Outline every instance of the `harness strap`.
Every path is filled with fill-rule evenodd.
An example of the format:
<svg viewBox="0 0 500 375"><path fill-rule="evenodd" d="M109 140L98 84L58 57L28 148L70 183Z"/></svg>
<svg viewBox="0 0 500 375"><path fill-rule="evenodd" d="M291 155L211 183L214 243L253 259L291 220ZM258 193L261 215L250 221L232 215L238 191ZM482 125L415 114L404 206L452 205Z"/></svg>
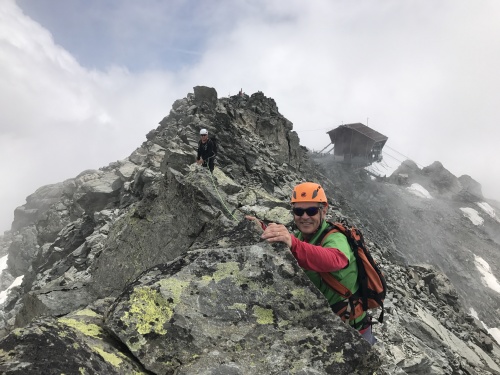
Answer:
<svg viewBox="0 0 500 375"><path fill-rule="evenodd" d="M358 298L350 298L350 299L338 302L330 306L333 312L341 318L343 322L348 322L353 328L358 329L365 325L367 313L365 316L359 323L354 321L359 317L365 312Z"/></svg>

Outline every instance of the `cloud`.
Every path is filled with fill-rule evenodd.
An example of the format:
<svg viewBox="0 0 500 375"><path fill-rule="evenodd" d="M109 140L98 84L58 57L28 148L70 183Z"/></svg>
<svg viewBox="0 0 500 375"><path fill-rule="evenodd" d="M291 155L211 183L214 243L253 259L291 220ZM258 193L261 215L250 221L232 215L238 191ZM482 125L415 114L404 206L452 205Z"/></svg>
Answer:
<svg viewBox="0 0 500 375"><path fill-rule="evenodd" d="M132 74L124 68L113 67L105 72L85 69L66 51L54 43L50 33L22 14L15 4L7 1L2 3L0 10L0 56L1 62L0 79L8 84L0 86L0 98L3 108L0 114L0 170L5 181L0 188L1 214L0 229L9 229L15 207L24 204L24 199L42 185L59 182L75 176L85 169L102 167L113 161L126 157L145 140L145 135L154 128L169 110L176 97L168 91L173 79L170 74L163 72Z"/></svg>

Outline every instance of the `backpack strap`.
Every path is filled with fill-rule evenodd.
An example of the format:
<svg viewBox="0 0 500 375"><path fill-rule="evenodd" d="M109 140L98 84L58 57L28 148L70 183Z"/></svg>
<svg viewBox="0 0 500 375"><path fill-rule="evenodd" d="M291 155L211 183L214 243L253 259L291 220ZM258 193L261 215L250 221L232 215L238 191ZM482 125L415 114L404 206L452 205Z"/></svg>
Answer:
<svg viewBox="0 0 500 375"><path fill-rule="evenodd" d="M358 305L357 301L358 297L357 293L353 294L350 290L339 281L329 272L318 272L322 279L333 291L341 296L344 300L332 306L332 310L344 320L348 319L353 320L356 315L360 313ZM349 240L349 238L344 232L341 227L335 223L328 222L329 226L320 236L316 242L322 246L326 238L331 234L339 232L345 235L352 250L352 245Z"/></svg>
<svg viewBox="0 0 500 375"><path fill-rule="evenodd" d="M319 272L320 275L323 281L332 289L338 294L342 296L342 297L346 299L350 298L353 294L353 293L336 279L328 272Z"/></svg>
<svg viewBox="0 0 500 375"><path fill-rule="evenodd" d="M321 277L325 283L337 293L344 298L348 298L352 296L352 292L337 280L328 272L318 272ZM316 242L322 246L325 240L329 235L337 232L341 232L336 225L328 222L330 225L325 229Z"/></svg>
<svg viewBox="0 0 500 375"><path fill-rule="evenodd" d="M215 158L217 155L217 153L215 149L216 148L216 144L214 140L212 139L214 138L209 138L208 141L209 142L212 144L212 156L209 157L209 159L211 158Z"/></svg>

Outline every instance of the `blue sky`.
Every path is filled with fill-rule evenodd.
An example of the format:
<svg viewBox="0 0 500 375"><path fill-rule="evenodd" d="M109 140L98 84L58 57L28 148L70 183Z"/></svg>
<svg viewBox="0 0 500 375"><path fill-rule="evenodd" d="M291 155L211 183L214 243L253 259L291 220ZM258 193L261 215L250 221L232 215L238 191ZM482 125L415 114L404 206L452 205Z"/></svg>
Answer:
<svg viewBox="0 0 500 375"><path fill-rule="evenodd" d="M481 183L485 196L499 200L500 84L498 69L500 62L500 2L493 0L474 2L463 0L422 1L418 0L349 1L331 0L194 1L126 0L1 0L0 8L0 170L3 182L0 186L0 233L9 228L15 208L40 186L72 178L85 169L98 168L128 156L145 140L145 136L168 113L174 101L187 95L196 84L214 87L221 97L237 93L241 87L248 95L260 90L276 100L281 113L293 123L303 145L318 150L329 144L325 132L343 123L363 122L389 137L389 146L424 166L438 160L456 176L468 174ZM398 164L393 157L386 157L388 164ZM392 151L396 159L403 160L403 156Z"/></svg>
<svg viewBox="0 0 500 375"><path fill-rule="evenodd" d="M26 14L48 28L57 43L72 53L79 63L87 68L103 70L113 65L124 65L132 72L157 69L165 69L176 71L187 65L195 64L201 57L206 39L215 27L209 20L213 19L213 9L205 5L207 1L156 1L152 0L134 1L126 0L122 1L96 0L83 1L73 0L64 1L44 0L37 1L29 0L19 0L18 4Z"/></svg>

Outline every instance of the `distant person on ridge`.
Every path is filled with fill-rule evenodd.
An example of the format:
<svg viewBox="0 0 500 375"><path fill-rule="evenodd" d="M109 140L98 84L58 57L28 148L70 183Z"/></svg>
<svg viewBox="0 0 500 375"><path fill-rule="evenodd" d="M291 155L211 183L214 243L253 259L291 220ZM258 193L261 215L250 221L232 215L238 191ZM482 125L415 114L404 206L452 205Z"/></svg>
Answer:
<svg viewBox="0 0 500 375"><path fill-rule="evenodd" d="M197 156L197 164L201 165L209 168L211 173L213 173L214 167L214 160L216 155L213 141L208 138L208 133L207 129L200 129L200 140L198 145Z"/></svg>
<svg viewBox="0 0 500 375"><path fill-rule="evenodd" d="M293 217L298 230L294 234L290 233L284 225L272 223L267 226L261 222L264 232L261 237L269 242L283 242L288 246L299 264L313 283L325 296L332 310L336 313L343 302L343 298L324 283L319 273L328 272L335 278L344 285L354 294L359 288L357 277L358 269L355 256L349 244L345 235L339 232L331 233L324 238L320 246L322 235L330 225L325 221L328 205L327 199L324 191L320 185L312 182L306 182L295 186L291 199ZM370 344L374 344L376 340L372 333L370 317L365 312L348 322L353 328L357 329L360 333ZM250 220L259 220L252 216L245 216Z"/></svg>

